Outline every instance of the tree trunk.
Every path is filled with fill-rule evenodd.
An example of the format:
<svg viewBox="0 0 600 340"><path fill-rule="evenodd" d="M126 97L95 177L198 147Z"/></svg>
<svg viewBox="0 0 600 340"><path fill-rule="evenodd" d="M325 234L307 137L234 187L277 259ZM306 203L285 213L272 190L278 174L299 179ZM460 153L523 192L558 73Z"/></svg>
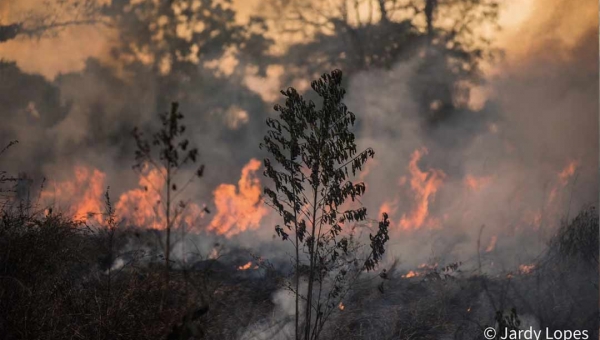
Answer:
<svg viewBox="0 0 600 340"><path fill-rule="evenodd" d="M171 226L170 213L171 203L170 199L171 183L171 167L169 162L167 168L167 191L166 214L166 230L167 236L166 234L165 261L165 273L166 283L169 284L170 254L170 242Z"/></svg>
<svg viewBox="0 0 600 340"><path fill-rule="evenodd" d="M426 18L427 26L427 33L429 37L430 41L432 39L433 35L433 23L435 12L437 5L437 0L426 0L425 8L424 10Z"/></svg>
<svg viewBox="0 0 600 340"><path fill-rule="evenodd" d="M382 23L386 23L390 21L389 20L387 10L385 7L385 1L387 0L378 0L379 4L380 11L381 15L381 21Z"/></svg>

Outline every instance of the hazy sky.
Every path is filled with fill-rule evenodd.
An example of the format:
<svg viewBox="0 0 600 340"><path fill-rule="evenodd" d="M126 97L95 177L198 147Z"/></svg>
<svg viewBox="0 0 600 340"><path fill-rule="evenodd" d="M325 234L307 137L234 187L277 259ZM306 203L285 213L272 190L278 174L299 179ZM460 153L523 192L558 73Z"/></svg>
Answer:
<svg viewBox="0 0 600 340"><path fill-rule="evenodd" d="M496 44L505 50L508 62L521 59L546 45L545 37L560 38L559 46L571 47L591 24L597 27L597 1L585 1L571 2L559 0L507 0L503 2L499 23L504 29L496 35ZM77 27L63 32L57 38L45 38L40 40L18 39L0 45L0 58L15 60L24 71L42 74L51 79L57 74L82 69L84 60L91 56L103 59L109 48L113 32L99 27ZM36 0L1 0L0 5L0 17L3 24L19 20L23 13L40 3ZM260 0L235 0L234 4L238 14L238 20L245 21L258 7ZM560 55L560 50L550 52L553 56ZM547 25L554 21L557 25ZM559 15L561 20L556 20Z"/></svg>

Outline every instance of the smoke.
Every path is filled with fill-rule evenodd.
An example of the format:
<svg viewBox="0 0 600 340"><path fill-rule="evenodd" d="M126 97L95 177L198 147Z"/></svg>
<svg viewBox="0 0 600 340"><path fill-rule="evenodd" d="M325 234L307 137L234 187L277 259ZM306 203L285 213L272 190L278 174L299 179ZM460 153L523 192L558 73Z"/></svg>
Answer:
<svg viewBox="0 0 600 340"><path fill-rule="evenodd" d="M351 79L347 104L357 114L363 125L358 128L359 145L375 148L377 164L371 168L365 180L368 184L366 203L371 211L387 211L391 216L394 233L389 255L398 257L411 267L435 257L447 260L473 260L479 242L482 251L493 242L492 251L512 267L538 254L560 220L573 214L586 204L597 204L598 130L597 118L598 106L598 46L596 16L573 29L569 24L577 15L557 16L569 8L583 14L578 4L557 1L557 12L540 10L541 2L523 26L544 34L519 36L512 39L535 39L524 53L521 49L525 43L506 50L506 58L487 71L483 88L473 88L471 102L481 101L480 105L463 108L448 121L433 127L427 125L419 114L418 105L411 93L411 83L421 62L421 56L398 63L390 70L379 70L360 73Z"/></svg>
<svg viewBox="0 0 600 340"><path fill-rule="evenodd" d="M374 69L350 76L347 105L358 116L359 147L372 147L377 155L361 178L368 184L365 202L373 219L377 212L388 211L392 220L393 235L387 257L399 257L410 267L441 256L449 261L471 259L478 249L504 257L512 265L538 253L560 218L574 214L583 204L597 204L598 125L597 121L598 65L597 17L590 5L557 0L551 5L541 1L530 3L530 15L498 37L499 46L505 50L506 57L486 69L485 84L471 88L470 103L436 126L426 123L415 95L415 79L423 76L421 56L415 56L397 63L390 70ZM160 73L137 64L127 69L110 53L117 38L116 32L85 28L65 30L60 37L34 42L20 39L0 45L1 56L18 61L0 65L1 91L2 123L0 134L8 139L19 139L18 151L9 153L10 161L2 164L11 173L25 171L40 184L42 177L49 177L48 188L56 187L72 199L86 182L69 182L83 165L91 173L97 170L105 175L102 185L94 184L94 196L110 184L115 199L127 193L140 194L137 175L131 171L133 148L130 132L133 127L155 128L156 114L167 109L169 100L180 100L192 144L200 148L200 161L206 164L206 176L194 182L187 198L206 204L219 219L209 228L227 233L233 243L269 254L279 253L281 246L268 246L277 218L259 206L260 183L253 178L239 179L243 168L252 158L260 158L258 144L264 132L264 121L275 98L270 88L281 85L277 79L286 71L269 64L262 76L254 64L243 70L244 60L228 68L225 75L208 68L198 71L197 78L190 82L183 71L167 81ZM433 65L424 74L443 83L450 81ZM519 253L519 260L503 255L520 247L526 241L528 254ZM25 2L15 8L0 7L1 11L11 13L10 20L20 20L15 14ZM86 195L84 202L64 202L78 206L93 205ZM248 231L234 236L238 222ZM238 20L249 20L247 11ZM251 170L260 174L257 163ZM74 209L79 214L89 208ZM532 247L529 235L535 235Z"/></svg>
<svg viewBox="0 0 600 340"><path fill-rule="evenodd" d="M274 305L273 312L271 317L251 325L239 338L241 340L262 340L270 339L281 340L293 338L295 327L294 319L295 313L295 294L286 289L282 289L275 292L272 297L272 301ZM306 291L306 283L301 289L303 295ZM300 310L304 309L301 305Z"/></svg>

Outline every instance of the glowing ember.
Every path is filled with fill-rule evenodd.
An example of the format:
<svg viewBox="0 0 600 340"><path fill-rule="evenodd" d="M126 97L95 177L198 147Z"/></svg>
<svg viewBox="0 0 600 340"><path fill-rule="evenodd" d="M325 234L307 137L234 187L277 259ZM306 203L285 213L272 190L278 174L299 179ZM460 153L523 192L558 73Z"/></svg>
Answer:
<svg viewBox="0 0 600 340"><path fill-rule="evenodd" d="M435 169L430 169L425 172L421 171L418 165L419 160L428 152L426 148L422 148L414 151L409 162L410 186L415 198L416 207L408 215L404 214L400 221L400 226L404 229L417 229L422 227L428 218L430 201L433 201L437 192L441 186L446 175L441 170Z"/></svg>
<svg viewBox="0 0 600 340"><path fill-rule="evenodd" d="M252 267L252 263L251 261L243 265L238 267L237 269L243 271L250 269Z"/></svg>
<svg viewBox="0 0 600 340"><path fill-rule="evenodd" d="M535 267L535 265L533 264L527 265L523 264L519 266L519 273L522 274L528 274L532 272Z"/></svg>
<svg viewBox="0 0 600 340"><path fill-rule="evenodd" d="M338 306L339 310L342 311L343 311L345 307L343 303L342 304L341 300Z"/></svg>
<svg viewBox="0 0 600 340"><path fill-rule="evenodd" d="M419 273L416 272L411 270L411 272L410 270L407 274L400 276L403 278L410 278L419 276Z"/></svg>
<svg viewBox="0 0 600 340"><path fill-rule="evenodd" d="M494 234L491 238L489 243L487 247L486 248L485 252L487 253L491 252L495 249L497 241L497 236L495 235Z"/></svg>
<svg viewBox="0 0 600 340"><path fill-rule="evenodd" d="M267 214L266 208L262 205L260 184L255 175L261 166L260 160L252 159L242 170L241 178L238 183L238 187L230 184L222 184L213 191L217 213L209 225L208 230L230 237L246 230L258 229L261 218Z"/></svg>
<svg viewBox="0 0 600 340"><path fill-rule="evenodd" d="M418 269L422 269L433 270L437 268L438 267L438 263L437 262L432 264L428 263L424 263L418 266Z"/></svg>

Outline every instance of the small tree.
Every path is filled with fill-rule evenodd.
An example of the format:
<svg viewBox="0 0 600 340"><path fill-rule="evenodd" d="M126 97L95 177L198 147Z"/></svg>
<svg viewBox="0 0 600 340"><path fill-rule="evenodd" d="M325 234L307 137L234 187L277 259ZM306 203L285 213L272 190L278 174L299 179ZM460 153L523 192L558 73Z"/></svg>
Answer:
<svg viewBox="0 0 600 340"><path fill-rule="evenodd" d="M3 210L10 201L11 197L15 191L15 185L18 181L18 178L8 174L6 171L0 170L0 210ZM0 156L2 156L8 149L19 143L16 139L8 143L5 147L0 150Z"/></svg>
<svg viewBox="0 0 600 340"><path fill-rule="evenodd" d="M157 170L163 177L165 183L164 188L155 188L161 198L161 205L164 210L165 216L166 243L164 245L166 280L169 281L169 277L171 242L171 229L187 205L184 201L174 204L178 194L182 192L192 180L194 176L188 180L184 186L176 193L178 189L177 182L179 171L187 164L196 162L198 155L198 148L189 148L189 140L184 137L185 127L182 123L184 116L178 110L178 103L174 102L169 112L160 114L161 128L153 134L151 143L145 138L138 128L134 128L133 135L136 142L135 161L134 170L141 171L150 166ZM204 164L196 170L195 176L199 177L203 176Z"/></svg>
<svg viewBox="0 0 600 340"><path fill-rule="evenodd" d="M342 73L338 69L312 82L311 87L323 99L322 108L318 110L312 101L306 101L292 88L281 92L286 98L285 106L276 105L274 109L280 113L279 119L267 119L268 131L261 146L272 155L273 159L265 158L265 176L274 181L275 189L265 189L269 204L283 217L284 226L275 226L277 235L293 244L295 251L294 285L289 287L295 294L295 338L317 339L327 319L336 308L354 279L364 270L372 270L383 256L389 224L385 213L375 236L370 234L371 248L365 257L359 257L360 244L354 238L354 227L349 230L347 223L364 221L368 215L365 207L352 208L348 206L349 200L354 201L366 191L364 183L354 183L348 179L361 170L366 161L374 156L374 151L370 148L358 153L354 135L348 128L355 123L355 115L341 102L346 91L341 87ZM300 275L308 276L306 297L300 294ZM306 302L303 331L300 330L300 298ZM291 239L288 230L293 233Z"/></svg>

